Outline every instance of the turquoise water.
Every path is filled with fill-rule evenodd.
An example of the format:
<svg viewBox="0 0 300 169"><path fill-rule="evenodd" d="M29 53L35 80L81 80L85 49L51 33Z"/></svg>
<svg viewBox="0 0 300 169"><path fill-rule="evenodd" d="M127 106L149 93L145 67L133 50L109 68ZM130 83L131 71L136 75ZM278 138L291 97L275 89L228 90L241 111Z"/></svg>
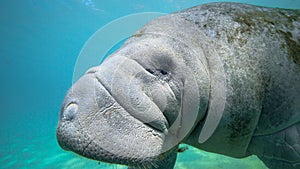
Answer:
<svg viewBox="0 0 300 169"><path fill-rule="evenodd" d="M0 5L0 39L1 43L0 50L0 108L0 168L6 169L17 168L47 168L51 169L72 168L125 168L122 166L100 163L80 157L72 153L63 151L56 143L55 132L61 103L67 90L72 84L74 66L82 46L93 33L108 23L116 19L133 13L148 12L155 12L168 13L211 1L207 0L190 1L174 0L155 0L151 1L125 0L96 1L88 0L1 0ZM254 169L265 168L263 164L253 156L240 160L197 150L190 147L186 152L179 154L175 169L196 169L200 168L227 169L241 168ZM239 1L265 6L291 8L300 8L300 1L296 0L262 0L252 1Z"/></svg>

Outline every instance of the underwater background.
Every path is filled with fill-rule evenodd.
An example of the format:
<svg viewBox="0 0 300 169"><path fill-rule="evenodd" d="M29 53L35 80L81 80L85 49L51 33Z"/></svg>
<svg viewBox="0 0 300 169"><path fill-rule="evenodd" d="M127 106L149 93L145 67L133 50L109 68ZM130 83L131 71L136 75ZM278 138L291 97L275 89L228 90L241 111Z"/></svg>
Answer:
<svg viewBox="0 0 300 169"><path fill-rule="evenodd" d="M103 0L0 0L0 7L0 135L0 169L31 169L35 168L56 169L85 169L100 168L104 169L127 168L126 166L99 163L62 150L57 144L55 133L61 104L68 88L72 85L74 68L79 54L86 41L99 29L109 23L121 17L136 13L147 12L170 13L183 9L209 2L217 2L210 0L112 0L107 1ZM197 169L201 168L210 169L262 169L267 167L254 156L243 159L236 159L199 150L189 147L187 151L179 154L175 169ZM241 0L233 2L242 2L263 6L300 9L300 0ZM116 32L111 31L106 37L112 36Z"/></svg>

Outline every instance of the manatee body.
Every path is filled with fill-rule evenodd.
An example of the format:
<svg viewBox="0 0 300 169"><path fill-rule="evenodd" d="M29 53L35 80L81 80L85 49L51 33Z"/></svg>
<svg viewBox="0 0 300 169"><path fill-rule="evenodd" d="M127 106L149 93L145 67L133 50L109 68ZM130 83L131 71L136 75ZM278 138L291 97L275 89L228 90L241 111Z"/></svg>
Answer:
<svg viewBox="0 0 300 169"><path fill-rule="evenodd" d="M131 168L153 168L170 169L174 167L179 143L185 143L200 149L239 158L255 154L271 169L287 168L300 168L300 33L300 10L274 9L235 3L213 3L195 7L155 19L135 33L123 46L100 65L91 69L74 84L67 94L62 106L57 133L57 138L61 147L92 159L107 162L127 165Z"/></svg>

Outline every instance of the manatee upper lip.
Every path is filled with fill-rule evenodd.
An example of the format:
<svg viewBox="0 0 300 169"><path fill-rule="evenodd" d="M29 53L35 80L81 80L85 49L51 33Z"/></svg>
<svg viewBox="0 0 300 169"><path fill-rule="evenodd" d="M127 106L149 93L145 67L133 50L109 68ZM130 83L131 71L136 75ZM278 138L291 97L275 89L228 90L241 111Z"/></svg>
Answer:
<svg viewBox="0 0 300 169"><path fill-rule="evenodd" d="M109 96L113 98L115 102L121 106L126 111L130 114L131 114L130 111L128 111L124 105L117 101L117 99L115 99L115 96L114 98L111 92L107 87L107 86L102 83L101 78L100 78L94 74L97 72L93 72L94 76L94 78L96 78L99 84L108 92ZM164 127L160 127L152 125L149 123L143 123L148 126L149 126L149 127L154 129L162 133L168 134L167 133L167 128L169 125L167 120L166 119L167 125L166 123ZM135 119L140 121L141 120L133 116ZM163 115L163 112L162 113Z"/></svg>

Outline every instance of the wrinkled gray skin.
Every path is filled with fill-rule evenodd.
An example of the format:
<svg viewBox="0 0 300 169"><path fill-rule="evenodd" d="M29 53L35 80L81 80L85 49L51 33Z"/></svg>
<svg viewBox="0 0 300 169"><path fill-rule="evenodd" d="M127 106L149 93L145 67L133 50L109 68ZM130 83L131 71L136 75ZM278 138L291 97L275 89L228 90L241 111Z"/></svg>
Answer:
<svg viewBox="0 0 300 169"><path fill-rule="evenodd" d="M63 149L73 151L88 158L106 162L124 164L134 168L155 168L172 169L175 163L178 144L185 143L204 150L239 158L255 154L270 168L278 169L300 168L300 25L300 10L272 9L234 3L213 3L192 8L156 19L142 28L125 43L122 47L99 66L91 69L73 85L67 94L61 109L60 119L57 130L57 138L60 145Z"/></svg>

